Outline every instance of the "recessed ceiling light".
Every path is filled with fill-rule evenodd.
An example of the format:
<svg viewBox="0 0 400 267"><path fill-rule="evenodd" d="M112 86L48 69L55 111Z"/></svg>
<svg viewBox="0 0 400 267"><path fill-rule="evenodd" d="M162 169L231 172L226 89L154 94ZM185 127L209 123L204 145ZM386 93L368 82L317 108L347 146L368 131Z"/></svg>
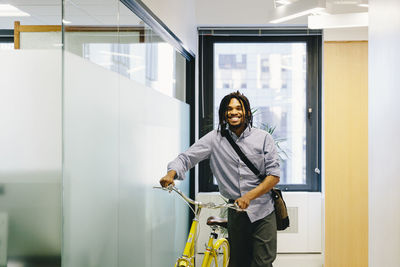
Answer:
<svg viewBox="0 0 400 267"><path fill-rule="evenodd" d="M367 4L358 4L358 6L363 7L369 8L368 7L370 6Z"/></svg>
<svg viewBox="0 0 400 267"><path fill-rule="evenodd" d="M321 7L315 7L317 8L313 8L299 12L286 16L279 18L280 19L271 20L270 23L279 23L293 19L307 15L322 12L326 9Z"/></svg>
<svg viewBox="0 0 400 267"><path fill-rule="evenodd" d="M22 11L19 9L9 4L0 4L0 17L16 17L25 16L29 16L31 15L27 13Z"/></svg>
<svg viewBox="0 0 400 267"><path fill-rule="evenodd" d="M303 0L299 1L293 1L290 5L280 6L269 10L266 14L268 19L270 23L279 23L287 21L296 18L311 14L315 14L325 10L326 6L326 0Z"/></svg>
<svg viewBox="0 0 400 267"><path fill-rule="evenodd" d="M64 19L62 20L63 24L71 24L71 21L69 21Z"/></svg>
<svg viewBox="0 0 400 267"><path fill-rule="evenodd" d="M287 0L277 0L275 1L277 5L278 3L279 6L291 4L291 1Z"/></svg>

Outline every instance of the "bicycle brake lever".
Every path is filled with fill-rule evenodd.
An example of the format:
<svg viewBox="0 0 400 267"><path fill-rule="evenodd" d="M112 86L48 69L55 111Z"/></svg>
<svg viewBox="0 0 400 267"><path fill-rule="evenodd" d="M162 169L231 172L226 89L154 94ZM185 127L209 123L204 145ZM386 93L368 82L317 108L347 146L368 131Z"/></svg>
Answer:
<svg viewBox="0 0 400 267"><path fill-rule="evenodd" d="M169 185L166 187L165 188L166 191L167 189L170 194L173 190L174 192L174 186L171 184Z"/></svg>
<svg viewBox="0 0 400 267"><path fill-rule="evenodd" d="M169 191L169 192L173 191L172 186L170 185L166 187L157 186L153 186L153 189L160 189L165 191Z"/></svg>

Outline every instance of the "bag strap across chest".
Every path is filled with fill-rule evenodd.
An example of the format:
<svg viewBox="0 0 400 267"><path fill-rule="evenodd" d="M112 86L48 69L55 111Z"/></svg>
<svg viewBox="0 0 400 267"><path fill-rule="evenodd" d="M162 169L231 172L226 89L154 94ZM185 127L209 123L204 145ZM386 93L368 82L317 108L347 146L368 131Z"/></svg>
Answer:
<svg viewBox="0 0 400 267"><path fill-rule="evenodd" d="M260 172L254 165L246 156L242 151L240 148L233 139L231 135L227 132L225 132L225 136L228 141L239 156L240 158L255 175L261 179L263 179L265 178L263 174L260 173Z"/></svg>

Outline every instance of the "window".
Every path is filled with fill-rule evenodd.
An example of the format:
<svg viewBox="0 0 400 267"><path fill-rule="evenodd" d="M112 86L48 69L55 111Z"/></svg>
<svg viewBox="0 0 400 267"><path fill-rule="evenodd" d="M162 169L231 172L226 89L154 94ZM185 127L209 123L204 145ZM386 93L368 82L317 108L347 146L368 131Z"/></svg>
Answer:
<svg viewBox="0 0 400 267"><path fill-rule="evenodd" d="M284 32L280 31L282 36L271 35L259 36L238 36L234 34L230 36L218 36L218 30L214 31L214 35L203 35L200 29L200 61L201 67L204 71L200 78L200 136L218 127L218 110L221 99L228 93L239 90L249 98L253 113L253 126L272 132L279 149L281 160L281 180L279 185L283 190L300 191L320 191L320 177L319 173L320 159L320 96L321 36L319 31L311 35L301 30L296 35L284 36ZM218 189L207 162L202 162L199 169L199 191L214 191Z"/></svg>
<svg viewBox="0 0 400 267"><path fill-rule="evenodd" d="M0 50L13 50L14 48L14 31L12 30L0 30Z"/></svg>

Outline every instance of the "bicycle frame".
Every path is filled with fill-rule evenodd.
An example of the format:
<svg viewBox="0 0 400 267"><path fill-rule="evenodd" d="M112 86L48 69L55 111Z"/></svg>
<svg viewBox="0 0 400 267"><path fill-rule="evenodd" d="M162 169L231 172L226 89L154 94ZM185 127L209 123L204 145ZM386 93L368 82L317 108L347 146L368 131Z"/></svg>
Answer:
<svg viewBox="0 0 400 267"><path fill-rule="evenodd" d="M196 216L193 220L183 254L176 262L175 267L179 267L183 266L187 267L191 266L195 266L194 262L195 250L195 244L198 224L199 222ZM217 265L217 253L215 249L220 247L223 243L228 241L224 238L217 239L217 234L215 232L211 232L210 235L202 263L201 267L209 267L214 258ZM226 262L228 261L229 249L228 247L228 251L224 251L223 255L224 257L223 261ZM195 212L199 215L201 207ZM214 245L214 240L218 239L217 240Z"/></svg>
<svg viewBox="0 0 400 267"><path fill-rule="evenodd" d="M202 203L191 199L187 197L178 189L174 187L168 187L166 188L160 188L165 190L174 191L184 199L187 203L192 204L197 208L195 212L195 217L192 222L188 237L186 242L182 256L175 262L175 267L191 267L195 266L195 245L197 234L197 230L199 222L199 217L202 207L210 208L212 209L224 207L232 208L237 210L241 210L238 207L232 204L217 205L213 203ZM224 238L216 239L219 237L215 231L211 231L207 246L201 267L209 267L213 259L215 259L216 267L218 267L217 258L218 254L217 250L226 242L226 247L223 247L224 251L223 256L223 262L226 263L228 262L229 254L229 245L228 241ZM214 240L218 239L217 240L214 245ZM160 187L153 187L158 188Z"/></svg>

